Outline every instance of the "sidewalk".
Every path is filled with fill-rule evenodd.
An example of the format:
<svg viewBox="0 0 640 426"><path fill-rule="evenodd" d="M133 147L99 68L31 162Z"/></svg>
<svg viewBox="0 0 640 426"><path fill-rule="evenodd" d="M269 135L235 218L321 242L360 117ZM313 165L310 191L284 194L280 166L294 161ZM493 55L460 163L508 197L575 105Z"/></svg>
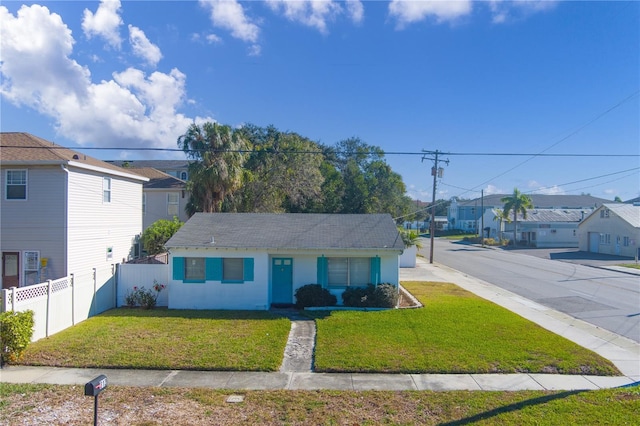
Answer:
<svg viewBox="0 0 640 426"><path fill-rule="evenodd" d="M100 374L106 374L110 385L200 387L245 390L317 390L321 389L340 390L433 390L437 391L454 390L489 390L493 391L538 390L588 390L624 386L640 381L640 345L630 340L591 325L562 313L550 309L485 282L468 276L439 264L431 264L419 257L416 268L400 268L400 281L437 281L452 282L467 290L508 309L612 361L624 375L615 377L545 374L370 374L314 373L292 360L285 359L282 372L267 373L255 372L124 370L10 366L0 370L0 382L13 383L41 383L83 385ZM304 319L293 318L290 344L298 346L313 341L314 328L302 323ZM309 356L308 348L298 347L293 352L286 348L285 353L298 352ZM288 371L287 365L294 366Z"/></svg>

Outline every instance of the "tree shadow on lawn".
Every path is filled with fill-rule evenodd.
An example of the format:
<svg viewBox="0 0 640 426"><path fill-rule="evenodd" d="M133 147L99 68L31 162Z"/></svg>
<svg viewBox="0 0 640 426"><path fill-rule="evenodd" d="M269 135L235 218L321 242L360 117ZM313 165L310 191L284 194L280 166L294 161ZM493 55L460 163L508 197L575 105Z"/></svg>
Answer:
<svg viewBox="0 0 640 426"><path fill-rule="evenodd" d="M278 320L286 317L285 315L269 311L233 310L185 310L161 308L148 309L122 307L105 311L96 317L121 317L144 318L171 318L194 319L233 320Z"/></svg>
<svg viewBox="0 0 640 426"><path fill-rule="evenodd" d="M575 390L571 391L566 391L543 396L496 408L462 419L445 423L441 423L441 426L458 426L472 424L483 420L487 420L502 414L521 410L527 407L544 404L556 400L565 398L585 392L587 390Z"/></svg>

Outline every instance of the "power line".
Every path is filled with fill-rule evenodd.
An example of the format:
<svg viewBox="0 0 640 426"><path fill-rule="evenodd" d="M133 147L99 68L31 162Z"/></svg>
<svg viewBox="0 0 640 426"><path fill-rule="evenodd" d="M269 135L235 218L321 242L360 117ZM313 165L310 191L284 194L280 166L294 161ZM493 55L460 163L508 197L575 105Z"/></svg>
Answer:
<svg viewBox="0 0 640 426"><path fill-rule="evenodd" d="M154 148L110 147L74 147L54 146L50 147L36 146L28 146L0 145L0 148L41 149L88 150L109 151L113 150L122 151L133 151L188 152L241 153L293 154L325 154L325 151L319 150L274 150L270 149L264 150L213 150L205 149L184 151L178 148ZM604 153L592 154L576 153L554 154L532 153L512 153L500 152L494 153L472 152L446 152L438 151L440 154L448 156L508 156L563 157L640 157L640 153L626 153L616 154ZM382 151L382 155L407 155L424 156L425 150L418 152L412 152ZM374 155L378 157L379 153L363 153L352 151L331 151L334 153L344 155ZM139 160L129 160L134 162Z"/></svg>

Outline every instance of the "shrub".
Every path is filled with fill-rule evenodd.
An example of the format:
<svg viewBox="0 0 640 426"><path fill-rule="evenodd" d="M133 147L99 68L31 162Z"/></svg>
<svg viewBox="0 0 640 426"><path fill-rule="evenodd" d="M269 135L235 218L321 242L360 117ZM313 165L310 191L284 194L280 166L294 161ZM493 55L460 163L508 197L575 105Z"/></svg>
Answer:
<svg viewBox="0 0 640 426"><path fill-rule="evenodd" d="M14 362L19 360L30 342L34 331L34 312L30 310L19 312L5 312L0 315L0 326L1 358L3 362Z"/></svg>
<svg viewBox="0 0 640 426"><path fill-rule="evenodd" d="M125 294L125 304L130 307L140 306L145 309L150 309L156 306L157 300L160 292L167 287L165 286L167 285L161 284L154 280L153 290L144 288L144 286L139 288L136 286Z"/></svg>
<svg viewBox="0 0 640 426"><path fill-rule="evenodd" d="M337 298L319 284L308 284L297 289L295 293L296 302L295 306L300 309L307 307L314 307L333 306L337 304Z"/></svg>
<svg viewBox="0 0 640 426"><path fill-rule="evenodd" d="M397 306L399 296L397 287L389 283L385 283L377 286L370 284L365 287L351 287L346 289L342 294L343 304L350 307L368 307L389 308L393 308Z"/></svg>

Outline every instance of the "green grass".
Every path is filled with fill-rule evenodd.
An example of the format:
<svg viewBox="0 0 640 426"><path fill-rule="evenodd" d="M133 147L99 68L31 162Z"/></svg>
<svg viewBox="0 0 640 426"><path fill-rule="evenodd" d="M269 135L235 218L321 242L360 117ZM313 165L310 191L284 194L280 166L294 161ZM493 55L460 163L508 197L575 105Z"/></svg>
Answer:
<svg viewBox="0 0 640 426"><path fill-rule="evenodd" d="M492 425L636 425L640 408L640 387L584 391L536 391L490 392L454 391L448 392L416 391L393 392L389 391L234 391L196 388L192 389L161 387L140 388L111 386L100 395L100 425L107 415L133 425L185 424L294 424L333 425L343 424L374 425L382 424L395 425L464 425L469 424ZM76 386L32 385L26 386L0 383L0 423L8 425L49 423L55 413L67 424L87 424L93 414L91 400L82 395L82 389ZM224 403L230 393L241 393L245 398L244 402L237 404Z"/></svg>
<svg viewBox="0 0 640 426"><path fill-rule="evenodd" d="M31 344L25 353L22 364L79 367L158 369L235 370L258 371L276 371L280 365L290 329L290 320L268 312L252 311L209 311L153 309L149 310L121 308L108 311L54 335Z"/></svg>
<svg viewBox="0 0 640 426"><path fill-rule="evenodd" d="M619 266L636 269L640 269L640 263L633 263L631 264L621 264L617 266Z"/></svg>
<svg viewBox="0 0 640 426"><path fill-rule="evenodd" d="M424 304L425 308L367 312L339 311L317 313L317 341L315 357L315 371L330 372L446 373L511 373L515 372L614 375L621 374L611 362L588 350L540 327L507 310L448 283L410 282L402 284Z"/></svg>

